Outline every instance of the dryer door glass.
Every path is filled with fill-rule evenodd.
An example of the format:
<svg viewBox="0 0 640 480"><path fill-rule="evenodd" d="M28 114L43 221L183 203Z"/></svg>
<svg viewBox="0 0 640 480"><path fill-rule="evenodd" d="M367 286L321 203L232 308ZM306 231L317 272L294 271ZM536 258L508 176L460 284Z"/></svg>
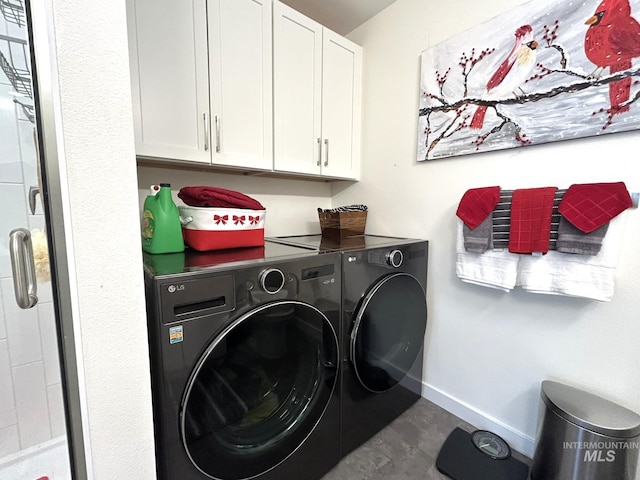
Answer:
<svg viewBox="0 0 640 480"><path fill-rule="evenodd" d="M387 275L378 281L363 298L357 311L351 336L351 359L357 376L364 387L373 392L383 392L389 390L403 379L412 367L422 348L427 321L427 312L425 292L416 278L406 273Z"/></svg>
<svg viewBox="0 0 640 480"><path fill-rule="evenodd" d="M258 475L278 465L296 450L306 439L318 423L326 408L336 384L338 359L338 342L335 330L326 316L313 306L297 301L278 301L252 310L235 321L213 340L197 364L187 385L181 409L181 426L183 442L190 459L201 472L216 479L243 479Z"/></svg>

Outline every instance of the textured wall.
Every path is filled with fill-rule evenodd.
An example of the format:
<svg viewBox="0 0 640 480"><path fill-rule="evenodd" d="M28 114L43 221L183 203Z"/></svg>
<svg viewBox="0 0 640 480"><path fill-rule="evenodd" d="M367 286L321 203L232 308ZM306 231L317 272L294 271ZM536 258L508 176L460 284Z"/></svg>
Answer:
<svg viewBox="0 0 640 480"><path fill-rule="evenodd" d="M639 321L640 253L636 243L640 232L640 210L629 211L617 270L615 297L610 304L581 299L530 294L520 291L505 293L463 283L455 275L455 211L460 197L468 188L493 185L511 188L550 186L566 187L572 183L624 180L631 191L640 191L640 166L636 157L637 133L620 134L427 162L416 163L419 60L421 51L515 7L521 2L510 0L427 2L420 0L400 0L348 36L364 47L363 180L354 186L335 186L332 203L367 202L370 207L367 232L413 236L431 240L428 296L430 317L426 340L425 395L476 423L495 428L526 453L531 453L535 433L540 381L554 379L585 387L640 413L640 375Z"/></svg>
<svg viewBox="0 0 640 480"><path fill-rule="evenodd" d="M77 290L71 293L75 298L80 329L74 333L80 336L86 383L87 423L92 462L90 466L96 479L155 479L149 369L138 213L138 198L134 149L125 11L125 0L110 2L89 2L77 0L52 0L60 105L58 126L62 132L61 159L66 165L65 179L68 186L68 219L73 250L70 254Z"/></svg>

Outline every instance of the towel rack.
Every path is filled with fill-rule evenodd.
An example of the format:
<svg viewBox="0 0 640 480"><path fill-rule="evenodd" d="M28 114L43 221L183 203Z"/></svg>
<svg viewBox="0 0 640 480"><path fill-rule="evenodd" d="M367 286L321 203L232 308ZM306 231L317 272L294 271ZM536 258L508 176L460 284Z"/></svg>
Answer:
<svg viewBox="0 0 640 480"><path fill-rule="evenodd" d="M508 248L509 244L511 205L514 190L500 190L500 201L496 206L492 214L492 221L493 249L499 249ZM567 189L560 189L555 192L551 220L551 227L549 249L555 250L558 237L558 227L560 220L560 214L558 211L558 207Z"/></svg>
<svg viewBox="0 0 640 480"><path fill-rule="evenodd" d="M497 249L506 249L509 245L510 219L511 213L511 204L514 190L500 190L500 201L496 206L492 213L492 248ZM567 189L558 189L554 195L554 199L551 218L551 225L549 249L556 250L556 245L558 238L558 227L561 215L558 211L558 207ZM640 198L640 192L630 193L633 204L633 208L638 208L638 202Z"/></svg>
<svg viewBox="0 0 640 480"><path fill-rule="evenodd" d="M32 81L29 50L26 38L26 20L24 0L0 0L0 12L4 20L3 28L9 24L14 24L21 28L4 28L3 31L16 33L20 32L21 38L0 33L0 67L15 90L15 95L19 97L14 99L14 103L21 107L22 111L31 123L35 123L35 110L34 112Z"/></svg>
<svg viewBox="0 0 640 480"><path fill-rule="evenodd" d="M25 11L24 6L22 0L0 0L0 11L5 18L7 22L15 24L22 28L26 24L25 19Z"/></svg>

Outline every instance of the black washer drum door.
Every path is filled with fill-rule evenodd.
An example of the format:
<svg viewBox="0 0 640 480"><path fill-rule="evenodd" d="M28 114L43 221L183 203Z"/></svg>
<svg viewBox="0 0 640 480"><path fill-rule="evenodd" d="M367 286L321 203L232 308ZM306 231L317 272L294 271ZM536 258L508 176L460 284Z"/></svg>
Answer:
<svg viewBox="0 0 640 480"><path fill-rule="evenodd" d="M351 335L351 359L357 376L364 387L373 392L380 393L391 389L405 377L413 365L422 348L427 321L427 310L425 292L416 278L409 274L399 273L384 277L370 289L361 302L355 318L355 323Z"/></svg>
<svg viewBox="0 0 640 480"><path fill-rule="evenodd" d="M180 417L182 438L186 452L196 468L207 477L226 480L236 480L254 477L274 468L294 452L309 436L323 416L336 384L336 367L338 359L338 343L335 331L326 316L314 306L296 301L276 301L256 308L234 321L212 341L195 367L184 394Z"/></svg>

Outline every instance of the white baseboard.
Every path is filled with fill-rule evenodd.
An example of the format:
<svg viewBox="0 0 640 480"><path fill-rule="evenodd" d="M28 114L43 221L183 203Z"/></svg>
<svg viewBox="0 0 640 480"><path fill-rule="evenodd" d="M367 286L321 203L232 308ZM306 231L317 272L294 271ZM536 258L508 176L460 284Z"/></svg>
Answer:
<svg viewBox="0 0 640 480"><path fill-rule="evenodd" d="M492 417L436 388L423 382L422 396L437 405L479 429L492 431L502 437L515 450L530 458L533 456L535 445L535 439L530 437L506 424Z"/></svg>

